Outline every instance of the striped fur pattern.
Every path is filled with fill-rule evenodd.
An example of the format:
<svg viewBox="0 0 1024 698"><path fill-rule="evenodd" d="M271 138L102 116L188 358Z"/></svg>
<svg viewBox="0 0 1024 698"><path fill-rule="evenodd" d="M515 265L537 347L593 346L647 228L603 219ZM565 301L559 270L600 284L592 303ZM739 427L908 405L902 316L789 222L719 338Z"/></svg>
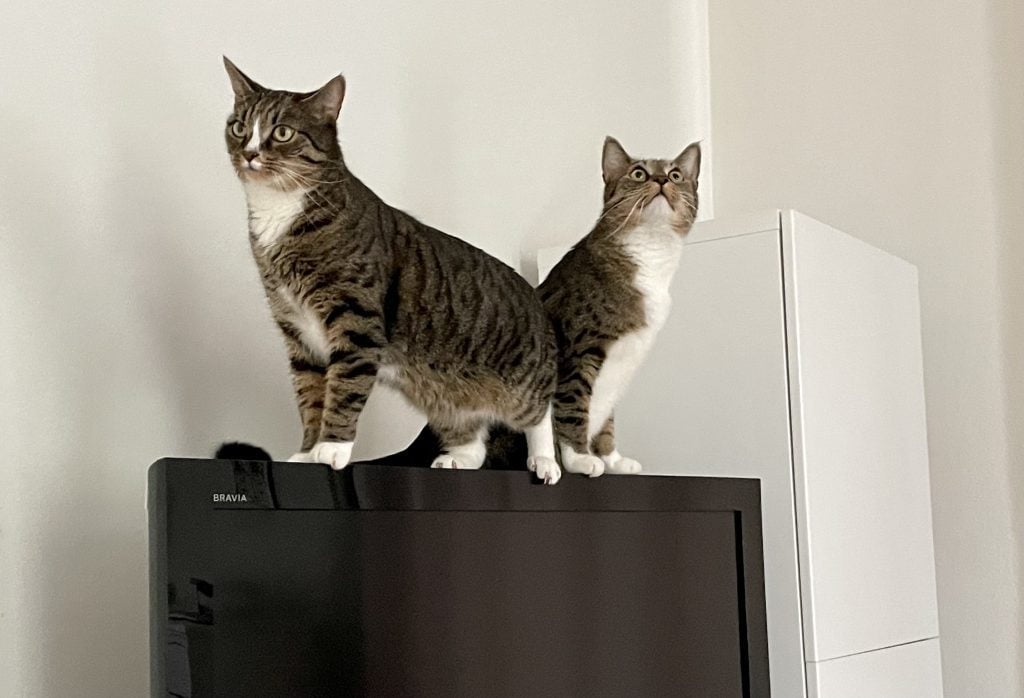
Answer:
<svg viewBox="0 0 1024 698"><path fill-rule="evenodd" d="M678 265L684 238L696 217L700 148L695 142L674 160L632 159L615 139L607 138L603 152L604 207L595 227L555 266L537 291L552 322L558 343L558 383L554 405L555 431L564 470L596 477L604 472L639 473L641 464L620 454L615 446L613 410L669 313L669 284Z"/></svg>
<svg viewBox="0 0 1024 698"><path fill-rule="evenodd" d="M556 384L556 346L551 327L533 290L514 270L473 246L430 227L384 202L347 169L337 140L336 125L346 83L340 75L314 93L295 93L262 88L225 59L236 97L225 134L229 157L244 187L248 205L250 242L273 316L285 339L303 428L300 452L294 458L344 467L348 463L360 413L375 381L397 389L425 414L444 448L433 467L479 468L485 459L485 439L492 422L527 432L531 446L527 466L546 482L555 483L560 475L555 458L550 406Z"/></svg>

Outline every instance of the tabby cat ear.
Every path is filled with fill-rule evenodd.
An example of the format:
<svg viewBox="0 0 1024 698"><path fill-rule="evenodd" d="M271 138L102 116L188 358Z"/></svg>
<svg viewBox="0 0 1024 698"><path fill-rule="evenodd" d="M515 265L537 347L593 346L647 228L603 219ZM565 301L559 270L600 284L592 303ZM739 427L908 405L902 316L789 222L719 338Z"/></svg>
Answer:
<svg viewBox="0 0 1024 698"><path fill-rule="evenodd" d="M242 98L250 95L256 92L264 91L264 88L247 76L225 56L222 56L225 68L230 78L233 90L236 98Z"/></svg>
<svg viewBox="0 0 1024 698"><path fill-rule="evenodd" d="M303 98L303 102L311 107L318 116L332 123L338 119L346 88L345 78L339 74L318 90Z"/></svg>
<svg viewBox="0 0 1024 698"><path fill-rule="evenodd" d="M701 151L700 142L694 142L687 147L673 162L683 173L685 177L695 182L698 180L701 160Z"/></svg>
<svg viewBox="0 0 1024 698"><path fill-rule="evenodd" d="M602 161L602 168L603 178L606 184L616 181L622 177L626 172L632 160L618 141L611 136L607 136L604 143Z"/></svg>

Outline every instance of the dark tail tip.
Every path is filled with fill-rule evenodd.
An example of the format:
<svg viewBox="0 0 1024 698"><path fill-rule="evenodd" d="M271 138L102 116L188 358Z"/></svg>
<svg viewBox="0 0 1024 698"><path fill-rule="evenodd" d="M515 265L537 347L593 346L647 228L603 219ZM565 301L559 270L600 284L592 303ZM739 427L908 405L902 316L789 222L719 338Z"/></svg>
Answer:
<svg viewBox="0 0 1024 698"><path fill-rule="evenodd" d="M217 450L214 458L228 460L265 461L272 461L271 455L261 448L253 445L241 442L224 442Z"/></svg>

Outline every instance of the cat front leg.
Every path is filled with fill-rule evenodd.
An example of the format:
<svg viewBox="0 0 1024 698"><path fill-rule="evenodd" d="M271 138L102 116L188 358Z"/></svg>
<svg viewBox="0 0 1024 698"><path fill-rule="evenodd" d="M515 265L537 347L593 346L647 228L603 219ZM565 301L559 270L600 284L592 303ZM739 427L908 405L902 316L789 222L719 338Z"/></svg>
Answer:
<svg viewBox="0 0 1024 698"><path fill-rule="evenodd" d="M284 335L289 361L292 383L302 424L303 434L300 450L288 459L294 462L312 462L311 451L318 440L321 427L325 393L326 367L312 359L301 343L298 332L287 320L281 318L276 321Z"/></svg>
<svg viewBox="0 0 1024 698"><path fill-rule="evenodd" d="M591 440L591 451L601 459L605 465L605 472L612 474L632 474L639 473L642 469L640 463L633 459L622 456L615 447L614 432L614 416L609 416L602 428Z"/></svg>
<svg viewBox="0 0 1024 698"><path fill-rule="evenodd" d="M556 460L553 425L553 407L549 404L541 420L537 424L524 428L527 443L528 455L527 467L545 484L554 485L561 479L561 470Z"/></svg>
<svg viewBox="0 0 1024 698"><path fill-rule="evenodd" d="M324 324L331 352L327 365L324 404L318 441L311 451L312 461L327 464L337 471L346 467L350 461L355 438L358 419L371 391L379 366L381 352L386 343L382 315L351 298L328 309L324 314Z"/></svg>
<svg viewBox="0 0 1024 698"><path fill-rule="evenodd" d="M603 349L595 344L579 344L571 347L560 347L559 378L553 404L554 430L558 444L562 467L568 472L597 477L603 474L605 465L599 457L590 453L588 440L589 410L594 384L605 356ZM560 335L567 336L572 334L567 328L560 328Z"/></svg>
<svg viewBox="0 0 1024 698"><path fill-rule="evenodd" d="M587 425L589 417L586 409L559 400L556 394L554 411L555 415L555 434L558 439L558 450L562 457L562 467L568 473L576 473L594 478L604 475L604 462L596 455L591 454L587 444Z"/></svg>

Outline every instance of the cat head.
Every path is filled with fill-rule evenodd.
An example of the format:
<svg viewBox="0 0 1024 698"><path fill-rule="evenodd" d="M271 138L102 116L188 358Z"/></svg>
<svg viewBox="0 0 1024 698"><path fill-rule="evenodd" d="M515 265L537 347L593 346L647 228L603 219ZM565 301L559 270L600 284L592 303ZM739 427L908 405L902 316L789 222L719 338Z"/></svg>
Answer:
<svg viewBox="0 0 1024 698"><path fill-rule="evenodd" d="M604 211L602 217L615 222L616 229L626 231L630 228L629 223L668 222L680 235L688 232L696 216L698 201L697 191L701 157L700 143L690 144L676 159L638 159L629 155L617 140L609 136L605 141L603 152L602 167L604 183Z"/></svg>
<svg viewBox="0 0 1024 698"><path fill-rule="evenodd" d="M314 92L298 93L264 88L244 74L224 56L224 62L234 93L234 108L227 121L225 135L227 149L234 169L244 184L258 183L285 191L308 188L311 183L324 181L324 171L337 167L342 163L336 124L345 92L345 80L340 74Z"/></svg>

